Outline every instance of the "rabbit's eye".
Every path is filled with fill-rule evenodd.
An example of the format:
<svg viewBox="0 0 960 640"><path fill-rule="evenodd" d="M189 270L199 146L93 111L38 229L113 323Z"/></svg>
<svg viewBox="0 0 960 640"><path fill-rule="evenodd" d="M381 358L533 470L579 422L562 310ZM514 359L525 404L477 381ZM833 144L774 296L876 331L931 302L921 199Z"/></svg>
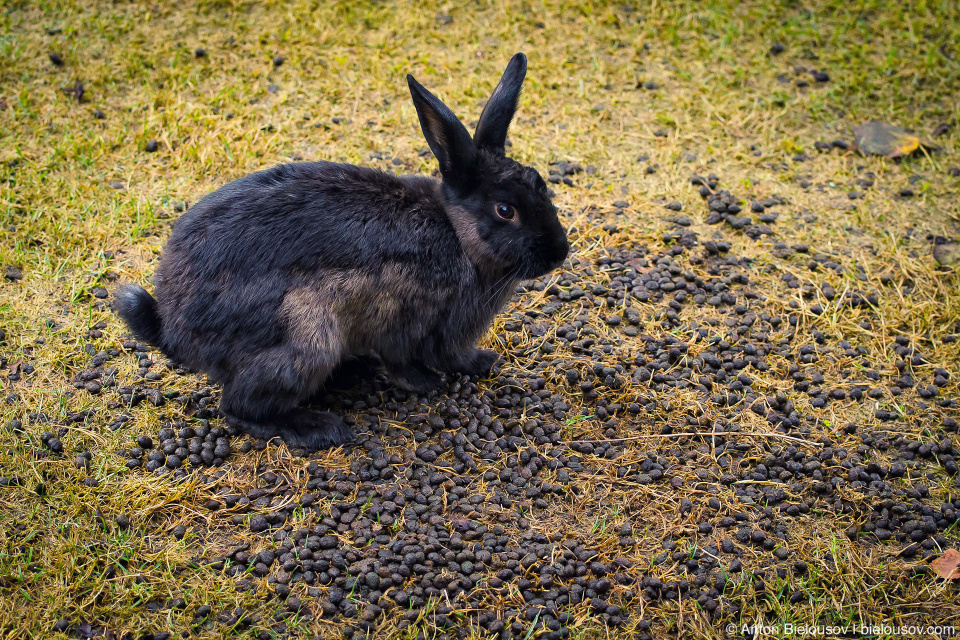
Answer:
<svg viewBox="0 0 960 640"><path fill-rule="evenodd" d="M515 208L513 206L501 203L496 205L496 212L498 216L505 220L511 221L515 219L517 213Z"/></svg>

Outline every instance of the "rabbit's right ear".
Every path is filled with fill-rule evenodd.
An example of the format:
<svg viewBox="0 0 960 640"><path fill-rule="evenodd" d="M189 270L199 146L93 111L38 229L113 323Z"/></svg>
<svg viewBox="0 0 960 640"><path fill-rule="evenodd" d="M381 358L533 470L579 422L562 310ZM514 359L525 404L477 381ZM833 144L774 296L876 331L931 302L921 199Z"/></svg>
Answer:
<svg viewBox="0 0 960 640"><path fill-rule="evenodd" d="M476 163L476 150L473 140L462 123L448 107L415 80L412 75L408 75L407 80L425 139L439 163L439 167L445 183L465 191L469 190L477 181Z"/></svg>
<svg viewBox="0 0 960 640"><path fill-rule="evenodd" d="M507 132L516 110L520 93L526 72L527 60L523 53L517 53L512 57L497 86L482 111L474 137L474 142L477 148L485 149L504 154Z"/></svg>

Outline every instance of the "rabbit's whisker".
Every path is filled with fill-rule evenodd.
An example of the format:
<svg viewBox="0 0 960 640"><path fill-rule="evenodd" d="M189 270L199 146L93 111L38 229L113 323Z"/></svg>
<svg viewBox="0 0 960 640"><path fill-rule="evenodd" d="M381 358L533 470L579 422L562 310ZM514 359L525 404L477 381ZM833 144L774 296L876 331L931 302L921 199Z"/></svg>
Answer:
<svg viewBox="0 0 960 640"><path fill-rule="evenodd" d="M483 308L495 301L505 288L512 282L513 278L519 271L518 266L511 269L492 286L493 292L482 304Z"/></svg>

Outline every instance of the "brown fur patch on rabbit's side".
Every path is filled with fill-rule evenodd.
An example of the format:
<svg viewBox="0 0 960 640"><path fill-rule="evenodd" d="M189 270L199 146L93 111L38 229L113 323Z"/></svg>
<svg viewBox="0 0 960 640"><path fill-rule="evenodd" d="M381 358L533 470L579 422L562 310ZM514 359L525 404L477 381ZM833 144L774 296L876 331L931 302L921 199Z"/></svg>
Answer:
<svg viewBox="0 0 960 640"><path fill-rule="evenodd" d="M409 266L397 263L392 263L385 266L376 276L371 278L372 300L366 312L375 314L377 322L383 327L389 322L398 320L402 316L404 307L414 303L422 305L427 304L438 297L438 292L430 290L417 281L417 276Z"/></svg>
<svg viewBox="0 0 960 640"><path fill-rule="evenodd" d="M428 289L416 281L416 274L406 265L391 263L375 273L358 270L329 270L311 283L286 293L281 309L281 317L286 320L291 337L296 341L302 341L312 349L339 350L344 340L347 345L374 345L392 332L383 330L407 319L409 307L430 305L441 293Z"/></svg>
<svg viewBox="0 0 960 640"><path fill-rule="evenodd" d="M284 297L279 316L285 320L290 338L302 348L314 353L329 353L333 361L339 358L343 343L339 321L330 308L330 297L322 292L310 287L304 287L290 290Z"/></svg>

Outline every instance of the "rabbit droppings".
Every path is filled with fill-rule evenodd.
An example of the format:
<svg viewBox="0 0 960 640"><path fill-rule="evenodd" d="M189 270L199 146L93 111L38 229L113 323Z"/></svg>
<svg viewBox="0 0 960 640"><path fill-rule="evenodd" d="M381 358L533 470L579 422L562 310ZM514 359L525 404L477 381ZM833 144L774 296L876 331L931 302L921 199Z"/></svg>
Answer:
<svg viewBox="0 0 960 640"><path fill-rule="evenodd" d="M204 372L224 387L219 409L230 423L257 438L280 437L291 446L317 449L349 442L355 434L337 415L299 407L317 391L340 361L353 356L376 355L399 386L420 393L442 385L441 372L487 375L499 356L475 346L520 280L536 278L563 264L570 247L545 183L536 170L505 157L505 142L526 71L526 57L520 52L513 57L482 113L473 139L450 109L408 74L407 79L424 136L439 163L442 181L418 175L395 176L372 168L326 162L285 164L241 178L202 198L177 221L154 278L155 298L140 286L126 284L116 291L116 310L140 339L159 347L170 359Z"/></svg>

